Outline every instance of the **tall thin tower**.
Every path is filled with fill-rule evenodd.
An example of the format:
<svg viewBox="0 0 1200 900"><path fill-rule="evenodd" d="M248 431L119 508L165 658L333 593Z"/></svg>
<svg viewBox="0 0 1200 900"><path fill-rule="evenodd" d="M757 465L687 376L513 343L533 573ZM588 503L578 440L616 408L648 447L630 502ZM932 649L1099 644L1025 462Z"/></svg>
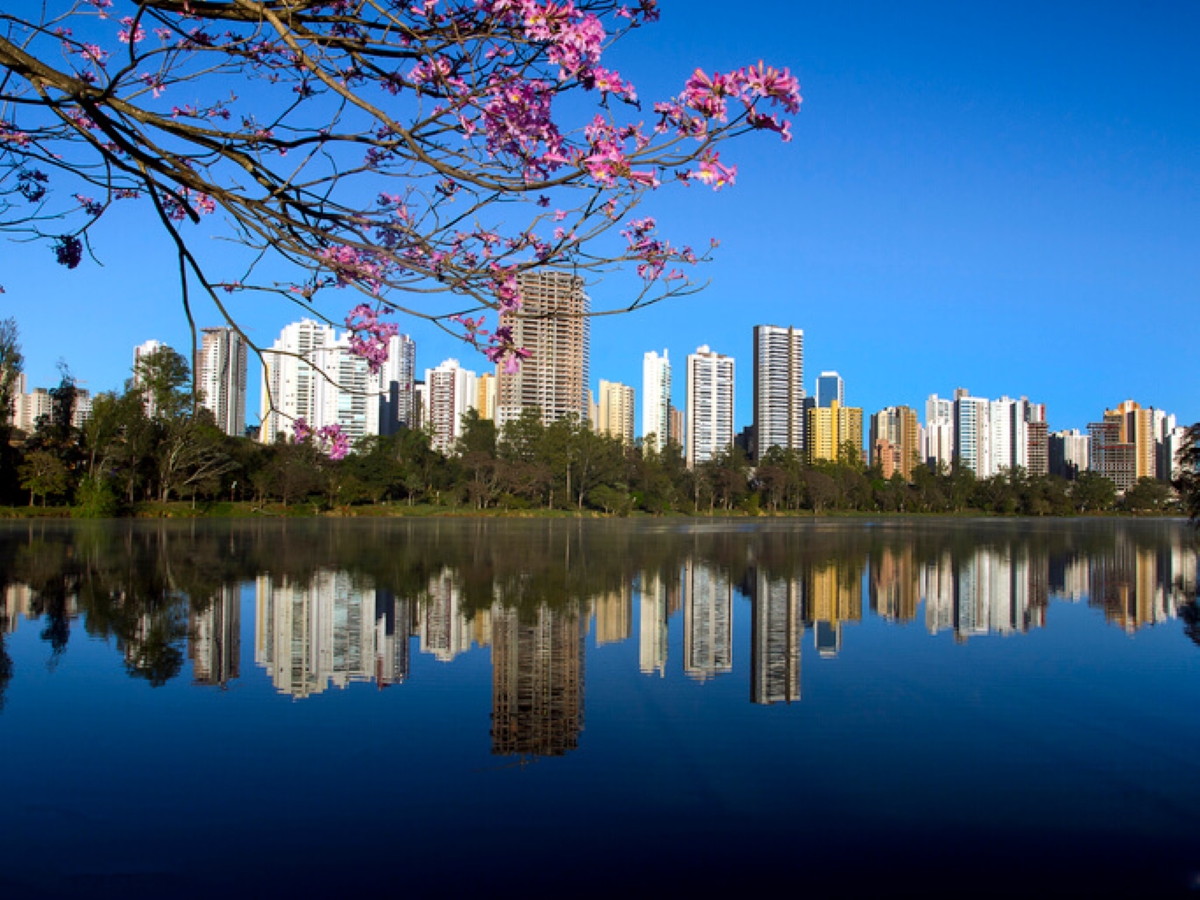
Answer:
<svg viewBox="0 0 1200 900"><path fill-rule="evenodd" d="M202 394L203 405L212 412L220 430L229 436L241 436L245 429L245 411L247 380L247 343L240 333L229 327L202 328L202 339L196 382Z"/></svg>
<svg viewBox="0 0 1200 900"><path fill-rule="evenodd" d="M645 352L643 364L642 436L648 447L651 443L658 449L662 449L666 444L670 435L671 368L667 350L665 349L660 357L656 351Z"/></svg>
<svg viewBox="0 0 1200 900"><path fill-rule="evenodd" d="M804 449L804 442L803 331L790 326L786 327L760 325L754 327L754 419L756 460L761 460L772 446L801 453Z"/></svg>

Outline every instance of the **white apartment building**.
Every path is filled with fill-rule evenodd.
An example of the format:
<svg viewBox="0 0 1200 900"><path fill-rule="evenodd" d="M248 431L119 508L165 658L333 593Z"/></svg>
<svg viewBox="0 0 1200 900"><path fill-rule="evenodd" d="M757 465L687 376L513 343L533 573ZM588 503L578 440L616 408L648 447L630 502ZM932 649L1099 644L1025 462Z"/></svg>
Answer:
<svg viewBox="0 0 1200 900"><path fill-rule="evenodd" d="M665 349L660 357L655 350L644 354L643 365L642 436L647 445L660 449L667 443L670 433L671 387L671 369L667 350Z"/></svg>
<svg viewBox="0 0 1200 900"><path fill-rule="evenodd" d="M476 408L478 389L476 373L462 369L457 359L447 359L436 368L425 371L425 383L428 394L428 424L432 431L432 447L447 456L453 451L456 443L462 433L462 416L470 409Z"/></svg>
<svg viewBox="0 0 1200 900"><path fill-rule="evenodd" d="M730 447L734 439L734 358L714 352L705 344L687 358L686 460L690 468L707 461Z"/></svg>
<svg viewBox="0 0 1200 900"><path fill-rule="evenodd" d="M314 428L318 419L316 385L324 377L314 367L314 351L335 343L334 327L307 319L286 326L269 350L264 351L264 365L262 375L262 393L260 407L262 422L259 438L265 443L274 443L279 435L290 437L293 433L292 420L302 417Z"/></svg>

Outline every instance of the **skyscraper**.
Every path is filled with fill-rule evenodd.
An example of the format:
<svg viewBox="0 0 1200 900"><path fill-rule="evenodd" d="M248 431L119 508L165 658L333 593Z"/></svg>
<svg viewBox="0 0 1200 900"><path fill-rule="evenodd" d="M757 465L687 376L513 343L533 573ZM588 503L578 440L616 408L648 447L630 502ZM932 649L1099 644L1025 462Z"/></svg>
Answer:
<svg viewBox="0 0 1200 900"><path fill-rule="evenodd" d="M760 325L754 327L754 407L755 459L760 461L772 446L803 453L804 443L803 331L790 326L786 327Z"/></svg>
<svg viewBox="0 0 1200 900"><path fill-rule="evenodd" d="M989 403L986 399L971 397L966 389L956 389L954 403L955 425L955 459L958 464L971 470L979 479L991 475L990 436L989 426L991 420Z"/></svg>
<svg viewBox="0 0 1200 900"><path fill-rule="evenodd" d="M260 438L265 443L273 443L279 435L291 435L293 431L292 421L302 416L311 426L317 418L316 383L323 378L313 365L313 351L328 345L332 345L335 339L333 327L308 319L286 325L270 350L265 350L262 377L261 413L262 423Z"/></svg>
<svg viewBox="0 0 1200 900"><path fill-rule="evenodd" d="M635 396L633 388L619 383L600 380L599 385L598 417L595 427L596 432L620 438L626 445L632 445L634 438L634 420Z"/></svg>
<svg viewBox="0 0 1200 900"><path fill-rule="evenodd" d="M219 429L227 435L240 436L245 432L245 410L247 379L247 344L241 334L229 327L202 328L202 340L196 376L196 384L201 394L203 406L212 412Z"/></svg>
<svg viewBox="0 0 1200 900"><path fill-rule="evenodd" d="M734 437L734 359L714 352L705 344L687 358L687 393L686 456L688 467L693 468L731 447Z"/></svg>
<svg viewBox="0 0 1200 900"><path fill-rule="evenodd" d="M845 403L844 394L844 381L836 371L826 371L820 373L816 385L816 406L823 408L829 408L834 400L843 407Z"/></svg>
<svg viewBox="0 0 1200 900"><path fill-rule="evenodd" d="M888 478L897 473L907 480L911 478L913 467L920 457L920 433L916 411L906 406L887 407L871 417L869 444L871 463L881 465L883 477Z"/></svg>
<svg viewBox="0 0 1200 900"><path fill-rule="evenodd" d="M429 416L428 423L433 433L432 446L444 454L452 453L457 440L462 434L462 416L469 409L474 408L478 393L476 373L461 369L456 359L448 359L435 369L426 370L425 381L429 394Z"/></svg>
<svg viewBox="0 0 1200 900"><path fill-rule="evenodd" d="M519 312L501 315L501 325L511 328L516 345L531 351L531 357L523 361L515 373L501 365L497 367L497 424L501 426L519 417L524 407L540 408L543 423L548 424L572 413L586 421L588 414L589 340L588 298L584 292L582 279L563 272L529 272L519 276L522 305Z"/></svg>
<svg viewBox="0 0 1200 900"><path fill-rule="evenodd" d="M388 356L378 372L368 375L369 392L376 398L368 407L367 433L388 436L396 434L400 428L415 428L414 393L416 358L415 342L408 335L392 335L388 343Z"/></svg>
<svg viewBox="0 0 1200 900"><path fill-rule="evenodd" d="M665 445L670 436L671 382L671 368L666 348L661 357L655 351L645 352L643 364L642 436L646 443L660 449Z"/></svg>
<svg viewBox="0 0 1200 900"><path fill-rule="evenodd" d="M860 459L862 453L863 421L862 408L843 407L834 399L829 407L811 407L807 409L807 421L806 425L808 458L811 463L822 460L835 461L844 459L846 450L851 447Z"/></svg>
<svg viewBox="0 0 1200 900"><path fill-rule="evenodd" d="M955 424L954 401L933 395L927 398L923 454L925 462L936 471L939 466L944 464L948 471L953 465L955 449Z"/></svg>

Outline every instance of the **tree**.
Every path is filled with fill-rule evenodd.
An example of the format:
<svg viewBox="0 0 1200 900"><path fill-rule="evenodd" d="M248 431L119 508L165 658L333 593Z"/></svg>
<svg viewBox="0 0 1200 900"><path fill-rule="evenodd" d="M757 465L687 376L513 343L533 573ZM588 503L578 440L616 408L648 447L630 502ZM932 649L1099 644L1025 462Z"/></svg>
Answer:
<svg viewBox="0 0 1200 900"><path fill-rule="evenodd" d="M1083 512L1105 511L1112 508L1116 501L1117 491L1115 483L1110 479L1096 472L1088 470L1080 473L1071 486L1071 498L1076 510Z"/></svg>
<svg viewBox="0 0 1200 900"><path fill-rule="evenodd" d="M49 495L60 495L66 492L69 485L68 470L60 458L48 450L35 449L28 453L18 470L21 486L30 492L30 506L34 505L35 496L42 496L42 506L46 507L46 500Z"/></svg>
<svg viewBox="0 0 1200 900"><path fill-rule="evenodd" d="M654 218L636 216L640 201L666 181L696 182L719 189L733 182L737 170L719 157L722 142L751 131L774 131L786 140L801 101L795 77L761 63L727 73L693 72L678 96L643 109L632 84L600 63L611 42L657 19L656 0L415 0L401 3L282 0L66 0L1 14L0 18L0 228L17 238L48 243L60 263L74 269L91 249L90 238L114 204L139 204L175 247L183 305L190 310L195 288L236 325L220 290L263 292L310 305L330 289L351 288L367 298L347 315L355 350L376 366L395 325L381 322L379 313L397 310L430 319L483 347L492 360L515 364L524 355L505 326L486 329L479 311L520 313L519 274L530 269L555 269L595 277L629 262L642 278L642 291L621 307L632 308L693 289L682 268L709 256L660 237ZM189 230L220 209L208 227L242 247L242 253L209 251ZM444 304L429 292L452 294Z"/></svg>
<svg viewBox="0 0 1200 900"><path fill-rule="evenodd" d="M1179 475L1173 480L1173 485L1179 493L1184 509L1193 523L1200 526L1200 423L1195 423L1186 430L1183 444L1177 454L1175 462Z"/></svg>
<svg viewBox="0 0 1200 900"><path fill-rule="evenodd" d="M185 358L171 347L163 346L139 357L130 390L142 396L147 414L152 419L171 421L183 416L193 407L190 366Z"/></svg>
<svg viewBox="0 0 1200 900"><path fill-rule="evenodd" d="M1159 511L1167 507L1173 499L1169 485L1151 476L1143 476L1131 487L1126 492L1124 498L1124 505L1127 510L1139 512L1148 512Z"/></svg>
<svg viewBox="0 0 1200 900"><path fill-rule="evenodd" d="M0 503L11 501L17 487L13 474L16 468L16 453L10 445L11 437L11 427L10 420L24 362L18 338L19 334L15 318L0 319Z"/></svg>

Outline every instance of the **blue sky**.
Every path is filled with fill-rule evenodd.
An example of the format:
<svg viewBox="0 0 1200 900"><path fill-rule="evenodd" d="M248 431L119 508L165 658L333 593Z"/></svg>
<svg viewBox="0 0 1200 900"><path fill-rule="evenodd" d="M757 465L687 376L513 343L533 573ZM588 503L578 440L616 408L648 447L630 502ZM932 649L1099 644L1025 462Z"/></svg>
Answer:
<svg viewBox="0 0 1200 900"><path fill-rule="evenodd" d="M685 356L702 343L737 359L737 428L751 423L752 326L765 322L804 329L807 391L824 368L844 376L847 402L870 413L890 404L922 407L928 394L950 395L959 385L982 397L1023 396L1047 404L1051 429L1081 427L1126 397L1178 414L1182 424L1200 420L1193 345L1200 332L1200 107L1199 5L1192 3L755 3L661 0L662 21L632 36L607 58L649 101L675 94L694 67L724 70L763 59L798 75L805 100L790 145L756 134L722 151L722 159L739 165L738 183L719 194L701 188L660 190L645 206L669 237L704 245L710 235L721 240L716 261L696 274L711 283L703 293L625 316L599 318L592 327L592 385L605 378L641 387L641 359L646 350L667 348L675 365L675 402L684 404ZM60 357L92 391L117 388L128 375L133 346L151 337L185 349L188 339L168 246L131 217L97 234L96 250L103 264L63 270L45 247L0 243L0 315L18 318L31 384L50 386ZM450 355L479 372L489 368L482 356L421 323L400 323L417 340L418 368L433 367ZM245 299L238 314L266 345L300 310L286 304ZM621 304L631 282L615 276L589 289L597 308ZM200 308L199 325L219 324L216 314Z"/></svg>

